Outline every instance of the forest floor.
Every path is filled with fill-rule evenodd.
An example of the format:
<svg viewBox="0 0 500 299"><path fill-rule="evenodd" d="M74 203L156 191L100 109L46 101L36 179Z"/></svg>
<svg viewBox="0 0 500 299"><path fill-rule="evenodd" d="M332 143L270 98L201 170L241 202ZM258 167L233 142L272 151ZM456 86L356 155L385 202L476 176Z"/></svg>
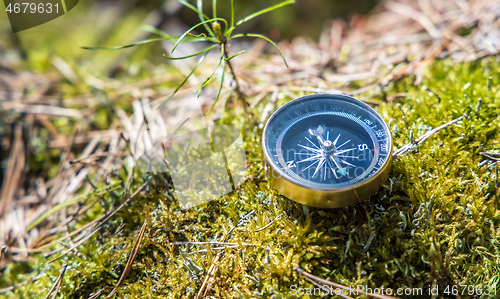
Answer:
<svg viewBox="0 0 500 299"><path fill-rule="evenodd" d="M500 296L500 205L497 163L500 159L500 61L499 4L489 1L419 3L383 1L368 17L356 16L348 22L334 20L317 43L301 37L279 45L289 65L288 69L274 49L261 42L234 44L233 53L245 48L248 52L232 60L248 109L234 102L234 81L227 75L221 99L206 117L207 123L226 124L241 128L247 159L248 178L239 189L209 203L182 211L176 201L169 173L143 173L134 168L129 148L128 117L143 104L171 93L189 72L196 60L167 64L162 55L170 45L166 43L149 44L119 51L87 51L79 46L128 44L149 37L140 29L140 24L156 24L151 15L141 11L122 15L98 6L87 6L73 16L71 22L59 19L45 25L48 32L42 37L27 32L16 36L0 30L0 134L4 174L0 196L0 298L104 298L116 294L124 298L194 298L199 294L221 298L297 298L297 289L314 287L303 271L343 286L400 289L421 289L425 297L454 297L456 288L461 298ZM389 180L377 194L357 205L336 209L307 208L280 195L266 180L262 167L261 140L263 124L274 110L296 97L317 92L343 92L371 104L386 120L393 135L395 155ZM214 69L218 57L210 56L186 84L196 88ZM220 83L215 79L200 101L204 112L208 111ZM439 295L431 296L428 290L439 288Z"/></svg>

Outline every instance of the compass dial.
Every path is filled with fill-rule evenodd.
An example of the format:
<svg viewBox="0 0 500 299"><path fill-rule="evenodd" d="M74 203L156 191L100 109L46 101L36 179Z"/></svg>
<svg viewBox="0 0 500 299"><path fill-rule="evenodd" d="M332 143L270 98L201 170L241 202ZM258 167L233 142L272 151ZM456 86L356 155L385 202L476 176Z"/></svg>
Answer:
<svg viewBox="0 0 500 299"><path fill-rule="evenodd" d="M263 145L265 158L274 173L296 185L316 190L331 191L353 188L361 185L386 169L386 165L390 162L390 156L392 148L391 135L385 122L377 112L364 103L351 97L340 95L319 94L305 97L294 100L284 105L273 114L266 125L263 135Z"/></svg>

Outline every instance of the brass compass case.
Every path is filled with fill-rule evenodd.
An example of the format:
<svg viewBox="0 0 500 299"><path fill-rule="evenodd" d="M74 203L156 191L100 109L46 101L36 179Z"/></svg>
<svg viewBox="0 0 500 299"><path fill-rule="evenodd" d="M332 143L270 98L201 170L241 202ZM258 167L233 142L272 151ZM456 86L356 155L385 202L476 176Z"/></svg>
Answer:
<svg viewBox="0 0 500 299"><path fill-rule="evenodd" d="M391 169L392 155L392 138L387 125L380 115L368 105L350 96L335 94L315 94L298 98L287 103L274 112L267 122L262 135L263 162L267 178L275 188L285 196L295 201L309 206L323 208L335 208L348 206L361 202L376 192L388 178Z"/></svg>

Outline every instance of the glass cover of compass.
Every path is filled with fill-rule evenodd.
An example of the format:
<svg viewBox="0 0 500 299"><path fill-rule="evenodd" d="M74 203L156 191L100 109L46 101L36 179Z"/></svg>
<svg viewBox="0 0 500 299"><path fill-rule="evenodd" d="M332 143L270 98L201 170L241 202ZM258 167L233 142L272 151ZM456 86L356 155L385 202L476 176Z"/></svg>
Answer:
<svg viewBox="0 0 500 299"><path fill-rule="evenodd" d="M262 141L266 174L271 183L285 196L300 203L314 207L331 208L347 206L360 202L376 192L387 179L390 171L392 151L392 139L387 125L381 116L368 105L350 96L333 94L315 94L293 100L280 107L269 119L264 129Z"/></svg>

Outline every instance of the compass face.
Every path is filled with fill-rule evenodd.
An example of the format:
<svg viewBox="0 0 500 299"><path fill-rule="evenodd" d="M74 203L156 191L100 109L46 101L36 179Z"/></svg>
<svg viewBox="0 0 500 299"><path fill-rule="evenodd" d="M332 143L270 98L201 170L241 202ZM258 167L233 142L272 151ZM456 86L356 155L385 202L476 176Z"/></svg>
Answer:
<svg viewBox="0 0 500 299"><path fill-rule="evenodd" d="M359 184L377 174L388 161L390 149L392 148L390 133L386 124L377 112L364 103L349 96L325 94L317 94L296 99L284 105L273 114L266 125L263 136L263 146L266 159L272 168L285 179L304 187L321 190L333 190Z"/></svg>

